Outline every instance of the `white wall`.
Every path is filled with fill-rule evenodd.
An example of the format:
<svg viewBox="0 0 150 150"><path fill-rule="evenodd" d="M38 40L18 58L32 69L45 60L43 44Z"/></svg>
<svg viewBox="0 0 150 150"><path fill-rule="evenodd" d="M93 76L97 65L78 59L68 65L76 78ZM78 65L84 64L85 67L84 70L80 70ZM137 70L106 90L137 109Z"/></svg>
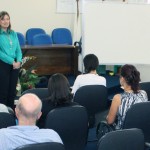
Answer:
<svg viewBox="0 0 150 150"><path fill-rule="evenodd" d="M75 14L61 14L56 12L56 0L42 0L44 1L38 0L1 0L0 11L4 10L9 12L11 19L12 27L15 31L22 32L24 35L26 31L26 30L31 27L40 27L45 29L48 34L50 34L52 30L53 29L57 27L65 27L69 28L72 32L73 35L74 28L74 24ZM137 67L141 73L142 82L143 81L150 81L150 75L149 77L150 71L150 66L146 65L139 65ZM81 71L82 69L82 56L80 56L79 67Z"/></svg>
<svg viewBox="0 0 150 150"><path fill-rule="evenodd" d="M95 2L91 1L86 3L85 4L85 8L83 12L83 20L84 40L83 44L84 48L84 55L90 53L91 51L98 56L101 63L108 64L124 64L128 63L135 64L150 64L150 58L149 60L150 52L150 46L149 42L150 38L150 5L118 3L106 3L98 1Z"/></svg>
<svg viewBox="0 0 150 150"><path fill-rule="evenodd" d="M138 70L139 72L140 70L141 81L143 82L150 81L150 65L135 65Z"/></svg>
<svg viewBox="0 0 150 150"><path fill-rule="evenodd" d="M61 14L56 12L56 0L1 0L0 11L4 10L6 11L10 14L12 27L15 31L22 32L24 35L28 28L35 27L40 27L46 30L47 33L50 34L52 30L53 29L57 27L64 27L69 28L72 32L74 29L73 30L74 24L74 18L75 14Z"/></svg>
<svg viewBox="0 0 150 150"><path fill-rule="evenodd" d="M137 68L141 73L141 77L142 81L150 81L149 72L150 74L150 61L149 57L150 53L150 46L149 42L150 36L150 5L138 4L116 3L106 2L108 3L97 1L88 1L84 3L83 16L83 54L85 55L89 53L93 53L97 55L99 59L101 64L124 64L128 63L132 64L136 64Z"/></svg>
<svg viewBox="0 0 150 150"><path fill-rule="evenodd" d="M57 13L56 4L57 6L57 0L42 0L44 1L38 0L1 0L0 11L6 11L10 14L12 27L13 30L23 33L25 36L26 30L32 27L39 27L44 29L47 33L47 34L51 34L51 32L54 28L61 27L69 28L71 30L74 41L79 41L81 36L80 25L81 21L80 23L81 17L79 20L78 24L76 23L77 17L75 13ZM80 54L79 61L79 68L82 68L82 57Z"/></svg>

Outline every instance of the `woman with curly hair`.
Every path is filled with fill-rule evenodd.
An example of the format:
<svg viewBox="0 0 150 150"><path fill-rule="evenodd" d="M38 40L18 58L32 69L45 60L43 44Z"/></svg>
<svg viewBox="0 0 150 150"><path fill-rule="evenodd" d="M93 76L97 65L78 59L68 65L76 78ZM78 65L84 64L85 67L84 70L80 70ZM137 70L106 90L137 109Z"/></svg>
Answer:
<svg viewBox="0 0 150 150"><path fill-rule="evenodd" d="M144 102L148 101L148 98L146 92L142 90L141 91L139 86L140 78L140 72L132 65L126 64L121 68L120 79L120 83L122 87L124 90L124 92L120 94L116 94L113 99L112 102L108 115L106 119L108 124L112 124L116 122L116 129L121 129L125 119L126 113L131 106L136 103Z"/></svg>

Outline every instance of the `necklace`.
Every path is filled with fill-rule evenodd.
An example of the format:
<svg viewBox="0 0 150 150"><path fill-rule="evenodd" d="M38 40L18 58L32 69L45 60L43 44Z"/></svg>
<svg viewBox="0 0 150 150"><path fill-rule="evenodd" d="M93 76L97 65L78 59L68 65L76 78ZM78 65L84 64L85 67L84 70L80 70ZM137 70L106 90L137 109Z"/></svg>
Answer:
<svg viewBox="0 0 150 150"><path fill-rule="evenodd" d="M13 43L11 39L9 34L7 34L7 37L9 41L10 47L11 49L13 44Z"/></svg>

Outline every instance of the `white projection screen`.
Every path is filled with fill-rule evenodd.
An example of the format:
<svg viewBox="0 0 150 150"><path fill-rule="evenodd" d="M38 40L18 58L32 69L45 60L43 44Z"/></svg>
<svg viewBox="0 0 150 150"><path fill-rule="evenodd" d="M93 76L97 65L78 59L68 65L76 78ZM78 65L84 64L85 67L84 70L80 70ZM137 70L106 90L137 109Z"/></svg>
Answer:
<svg viewBox="0 0 150 150"><path fill-rule="evenodd" d="M88 1L84 2L83 11L83 56L90 53L93 53L97 55L101 64L124 64L128 63L135 64L150 64L150 5L138 4L116 3L112 3L96 1Z"/></svg>

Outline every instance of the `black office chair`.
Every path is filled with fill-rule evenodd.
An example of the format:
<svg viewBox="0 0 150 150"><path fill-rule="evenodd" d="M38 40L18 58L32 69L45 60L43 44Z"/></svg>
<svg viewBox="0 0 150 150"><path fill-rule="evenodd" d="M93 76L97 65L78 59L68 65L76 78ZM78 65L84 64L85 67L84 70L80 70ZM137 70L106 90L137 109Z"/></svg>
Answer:
<svg viewBox="0 0 150 150"><path fill-rule="evenodd" d="M15 116L9 113L1 112L0 113L0 129L3 128L7 128L7 127L16 125Z"/></svg>
<svg viewBox="0 0 150 150"><path fill-rule="evenodd" d="M81 53L82 51L82 38L81 36L80 41L78 41L74 42L74 46L77 46L78 48L78 53Z"/></svg>
<svg viewBox="0 0 150 150"><path fill-rule="evenodd" d="M52 142L44 142L46 143L41 143L31 144L25 145L17 148L14 150L65 150L64 145L60 143Z"/></svg>
<svg viewBox="0 0 150 150"><path fill-rule="evenodd" d="M8 112L14 116L15 116L15 114L14 110L10 107L7 106Z"/></svg>
<svg viewBox="0 0 150 150"><path fill-rule="evenodd" d="M65 146L65 149L68 150L84 150L87 139L88 129L88 116L86 110L83 106L77 105L73 106L71 106L65 107L57 108L49 112L47 116L45 124L45 128L49 128L55 130L60 136Z"/></svg>
<svg viewBox="0 0 150 150"><path fill-rule="evenodd" d="M36 95L41 99L47 98L49 96L48 91L48 89L46 88L32 88L34 89L29 89L23 92L22 95L29 93L35 94Z"/></svg>
<svg viewBox="0 0 150 150"><path fill-rule="evenodd" d="M136 128L138 128L142 130L144 134L145 139L145 143L146 142L150 143L150 102L142 102L144 103L139 103L132 105L130 109L127 111L125 119L123 126L123 129Z"/></svg>
<svg viewBox="0 0 150 150"><path fill-rule="evenodd" d="M74 96L74 101L83 106L86 108L89 116L89 121L90 127L93 127L95 123L95 114L103 111L106 110L108 101L107 99L108 97L107 92L107 88L105 86L101 85L86 85L88 86L83 86L79 88L76 92Z"/></svg>
<svg viewBox="0 0 150 150"><path fill-rule="evenodd" d="M98 150L144 150L144 136L142 130L138 129L133 128L135 129L130 129L114 131L108 133L102 137L99 141L98 146Z"/></svg>
<svg viewBox="0 0 150 150"><path fill-rule="evenodd" d="M146 91L148 98L149 102L150 100L150 82L140 82L140 87L141 89Z"/></svg>

